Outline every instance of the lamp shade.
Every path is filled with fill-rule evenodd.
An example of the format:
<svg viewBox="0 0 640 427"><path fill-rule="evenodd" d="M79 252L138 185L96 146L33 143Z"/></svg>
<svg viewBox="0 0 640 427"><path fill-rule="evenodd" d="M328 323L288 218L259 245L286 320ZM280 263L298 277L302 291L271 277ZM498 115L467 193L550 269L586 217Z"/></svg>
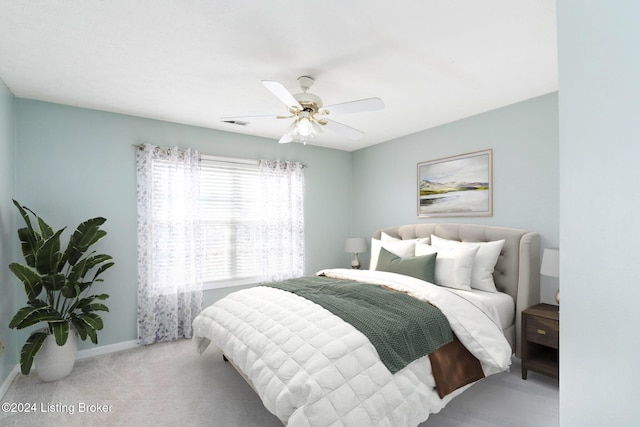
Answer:
<svg viewBox="0 0 640 427"><path fill-rule="evenodd" d="M559 248L547 248L544 249L540 273L547 276L554 277L559 277Z"/></svg>
<svg viewBox="0 0 640 427"><path fill-rule="evenodd" d="M352 253L363 253L367 251L366 239L362 237L351 237L346 239L344 249L345 252Z"/></svg>

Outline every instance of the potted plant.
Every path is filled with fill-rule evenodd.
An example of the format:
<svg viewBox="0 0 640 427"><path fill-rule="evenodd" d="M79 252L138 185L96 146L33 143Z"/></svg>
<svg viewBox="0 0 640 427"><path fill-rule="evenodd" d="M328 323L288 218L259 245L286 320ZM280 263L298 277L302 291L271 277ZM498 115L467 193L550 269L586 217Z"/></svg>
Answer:
<svg viewBox="0 0 640 427"><path fill-rule="evenodd" d="M103 328L103 322L98 312L110 310L101 302L108 298L108 294L90 294L92 285L103 280L99 277L114 264L111 256L89 252L90 248L108 233L99 228L107 219L99 217L82 222L71 235L66 248L61 250L61 234L66 228L56 231L27 207L13 200L27 226L17 230L25 263L10 263L9 268L23 284L27 299L27 305L19 309L9 324L9 328L24 329L46 321L47 328L33 331L22 348L20 356L21 371L25 376L29 373L35 357L38 374L45 381L57 380L69 374L75 361L77 346L76 333L83 341L88 337L97 345L97 332ZM48 361L39 359L43 355L56 357L57 352L66 356L67 360L56 360L47 368ZM30 216L35 218L36 228Z"/></svg>

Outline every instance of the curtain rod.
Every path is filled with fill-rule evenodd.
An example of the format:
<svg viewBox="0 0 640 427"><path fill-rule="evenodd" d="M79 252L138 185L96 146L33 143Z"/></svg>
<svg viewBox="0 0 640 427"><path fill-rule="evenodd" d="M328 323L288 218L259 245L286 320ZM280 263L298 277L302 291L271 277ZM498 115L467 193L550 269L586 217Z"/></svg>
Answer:
<svg viewBox="0 0 640 427"><path fill-rule="evenodd" d="M205 154L201 154L202 158L206 160L212 161L216 161L228 163L250 164L257 165L260 161L255 159L237 158L229 157L213 155Z"/></svg>
<svg viewBox="0 0 640 427"><path fill-rule="evenodd" d="M242 158L238 158L222 156L201 153L202 158L207 160L224 162L228 163L251 164L258 164L260 160L254 159ZM137 149L143 149L145 144L132 144L132 148L133 147ZM305 169L309 166L304 163L300 162Z"/></svg>

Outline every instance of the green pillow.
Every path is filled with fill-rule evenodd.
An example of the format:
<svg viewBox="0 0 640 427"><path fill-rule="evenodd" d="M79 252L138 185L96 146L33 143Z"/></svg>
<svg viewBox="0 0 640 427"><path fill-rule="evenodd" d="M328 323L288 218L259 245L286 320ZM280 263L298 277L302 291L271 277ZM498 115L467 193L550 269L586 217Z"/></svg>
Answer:
<svg viewBox="0 0 640 427"><path fill-rule="evenodd" d="M435 269L437 253L413 257L402 258L390 252L384 248L381 248L378 259L376 270L397 273L416 278L435 284Z"/></svg>

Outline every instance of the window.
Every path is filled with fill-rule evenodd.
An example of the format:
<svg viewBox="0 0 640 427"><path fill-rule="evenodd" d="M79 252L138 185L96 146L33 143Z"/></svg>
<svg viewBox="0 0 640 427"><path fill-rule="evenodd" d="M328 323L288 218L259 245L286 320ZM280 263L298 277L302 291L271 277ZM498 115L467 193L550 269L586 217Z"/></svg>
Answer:
<svg viewBox="0 0 640 427"><path fill-rule="evenodd" d="M140 289L147 289L151 299L161 295L175 295L195 289L208 289L286 279L303 275L304 267L304 222L303 201L304 187L303 164L298 162L261 160L257 161L200 155L196 150L160 147L147 145L139 147L137 159L138 195L138 260Z"/></svg>
<svg viewBox="0 0 640 427"><path fill-rule="evenodd" d="M205 289L209 289L278 280L302 276L304 271L304 165L298 162L261 160L257 161L223 158L203 155L201 162L200 195L200 207L201 211L200 226L202 230L203 244L202 277Z"/></svg>
<svg viewBox="0 0 640 427"><path fill-rule="evenodd" d="M201 225L204 249L202 278L206 289L260 282L261 278L261 257L256 243L260 235L259 203L258 196L260 185L258 162L219 158L203 155L201 165L201 185L200 189L201 211Z"/></svg>

